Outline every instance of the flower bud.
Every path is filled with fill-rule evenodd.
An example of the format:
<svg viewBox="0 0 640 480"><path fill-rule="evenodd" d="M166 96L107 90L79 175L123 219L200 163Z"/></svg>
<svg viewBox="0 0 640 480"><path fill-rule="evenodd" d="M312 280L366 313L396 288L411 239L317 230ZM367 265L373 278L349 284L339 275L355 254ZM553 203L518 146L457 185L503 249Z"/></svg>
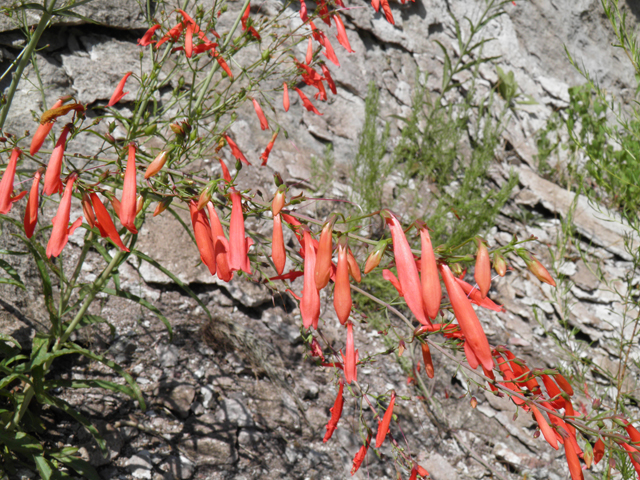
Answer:
<svg viewBox="0 0 640 480"><path fill-rule="evenodd" d="M506 273L507 267L507 266L506 262L504 258L500 253L496 252L494 255L493 260L493 267L496 272L499 276L504 277Z"/></svg>
<svg viewBox="0 0 640 480"><path fill-rule="evenodd" d="M474 397L472 397L470 401L470 404L473 409L475 409L477 406L478 402L476 398Z"/></svg>
<svg viewBox="0 0 640 480"><path fill-rule="evenodd" d="M285 204L286 190L286 186L280 185L273 199L272 204L272 212L274 216L280 213L281 209L283 208Z"/></svg>
<svg viewBox="0 0 640 480"><path fill-rule="evenodd" d="M146 179L150 178L156 175L162 169L166 162L168 158L168 151L161 151L154 160L150 163L145 172L144 177Z"/></svg>
<svg viewBox="0 0 640 480"><path fill-rule="evenodd" d="M153 214L154 217L160 214L168 208L168 207L171 203L173 199L173 197L167 197L158 203L158 204Z"/></svg>
<svg viewBox="0 0 640 480"><path fill-rule="evenodd" d="M203 189L199 197L198 203L197 206L197 210L199 211L203 209L211 199L212 193L211 185L209 185Z"/></svg>
<svg viewBox="0 0 640 480"><path fill-rule="evenodd" d="M525 251L518 252L520 256L525 262L529 270L541 281L555 287L556 283L547 270L536 257L532 255Z"/></svg>
<svg viewBox="0 0 640 480"><path fill-rule="evenodd" d="M185 132L183 127L181 125L175 124L170 124L169 126L174 133L179 136L184 136Z"/></svg>
<svg viewBox="0 0 640 480"><path fill-rule="evenodd" d="M144 205L144 197L141 195L140 194L137 198L136 205L136 216L140 213Z"/></svg>
<svg viewBox="0 0 640 480"><path fill-rule="evenodd" d="M380 241L376 246L367 258L364 269L364 273L367 274L376 268L379 264L386 249L387 243L386 241Z"/></svg>

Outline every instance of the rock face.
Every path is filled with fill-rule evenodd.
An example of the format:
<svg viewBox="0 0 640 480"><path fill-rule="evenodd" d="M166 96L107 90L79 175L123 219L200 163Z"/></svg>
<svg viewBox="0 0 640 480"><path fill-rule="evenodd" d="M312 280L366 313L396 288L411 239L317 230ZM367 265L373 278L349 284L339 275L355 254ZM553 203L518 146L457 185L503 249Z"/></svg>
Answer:
<svg viewBox="0 0 640 480"><path fill-rule="evenodd" d="M361 408L349 397L338 430L326 445L322 439L336 393L332 375L314 366L301 342L298 306L263 286L238 277L228 284L219 283L199 264L196 249L175 218L164 216L152 220L140 235L138 248L161 262L196 293L201 305L176 287L169 277L148 263L132 259L119 270L123 289L159 306L176 331L173 343L153 314L121 299L104 299L99 313L113 323L116 333L96 326L87 342L95 342L136 377L150 408L142 413L126 397L97 390L62 393L65 399L99 421L110 446L108 461L88 452L103 478L187 479L196 478L347 478L361 439L356 420ZM554 367L562 357L553 339L565 339L572 327L594 344L594 364L608 366L615 360L614 333L623 323L615 279L631 267L623 240L628 228L609 221L610 211L596 211L585 201L537 175L533 169L534 136L553 110L568 105L567 87L583 81L566 59L562 44L612 93L630 99L634 91L634 73L622 56L611 54L612 34L596 0L565 1L520 2L487 26L487 34L497 40L487 43L483 55L500 57L497 64L514 74L521 90L539 103L523 107L505 135L514 151L511 165L507 160L495 166L495 182L504 182L510 168L518 169L520 183L489 236L491 247L534 235L549 246L561 239L562 221L572 215L584 259L573 250L556 262L568 293L564 303L516 261L508 276L494 280L491 298L506 307L507 313L479 313L492 345L506 344L534 367ZM340 49L341 69L331 68L339 93L320 106L323 117L304 111L296 99L289 114L275 113L292 140L278 144L265 169L244 174L264 186L276 171L289 180L313 182L311 156L323 157L326 141L334 145L336 184L357 150L368 83L373 80L381 95L381 118L408 114L418 71L430 73L426 86L438 89L443 60L436 40L455 49L452 17L476 16L483 2L464 0L433 0L394 4L395 28L359 0L343 14L354 55ZM406 426L410 452L438 480L493 478L565 479L565 461L533 435L536 425L522 411L514 422L514 406L509 400L478 394L478 409L471 411L466 393L474 385L442 357L434 356L433 404L406 401L397 412L400 425ZM39 73L47 89L43 95L48 106L60 95L72 94L89 107L106 103L123 73L139 68L137 39L147 24L138 2L121 0L86 4L80 12L98 21L100 28L75 19L58 24L42 39L51 46L38 52ZM0 329L27 343L45 312L40 296L2 285L0 289ZM21 82L6 130L19 133L36 128L32 113L44 109L32 66L26 72L32 82ZM256 160L268 138L251 115L245 113L230 131L247 155ZM398 364L391 364L375 377L365 368L361 374L380 392L394 387L400 396L415 398L417 393ZM396 478L389 445L382 446L380 459L370 451L366 464L353 478ZM9 18L0 17L1 66L8 66L24 41ZM345 334L331 310L331 300L323 297L324 335L341 349ZM364 328L356 330L356 344L374 352L386 349L383 335ZM105 366L73 365L68 374L75 379L111 374ZM81 272L85 280L95 279L102 258L91 251ZM85 432L68 427L62 438L73 445L88 441ZM495 70L484 66L480 73L487 89L498 81ZM32 265L18 265L21 276L36 284L37 273ZM630 373L623 384L625 393L637 393L637 379ZM535 224L520 221L522 208L537 212ZM72 257L80 252L81 236L71 238ZM84 147L93 153L101 146L89 137ZM546 264L552 263L546 247L536 251ZM403 125L393 119L390 130L395 138ZM129 96L137 94L134 81Z"/></svg>

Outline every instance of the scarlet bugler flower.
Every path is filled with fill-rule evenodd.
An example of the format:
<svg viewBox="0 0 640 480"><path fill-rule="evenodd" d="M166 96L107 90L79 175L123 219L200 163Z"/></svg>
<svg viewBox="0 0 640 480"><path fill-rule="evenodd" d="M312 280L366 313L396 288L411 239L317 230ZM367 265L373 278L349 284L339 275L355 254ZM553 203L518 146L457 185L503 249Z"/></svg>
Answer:
<svg viewBox="0 0 640 480"><path fill-rule="evenodd" d="M340 44L350 53L356 53L352 49L350 45L344 25L339 15L334 13L333 17L336 23L337 33L337 38Z"/></svg>
<svg viewBox="0 0 640 480"><path fill-rule="evenodd" d="M262 130L266 130L270 127L269 126L268 122L260 105L256 99L252 97L252 102L256 113L259 119L261 128Z"/></svg>
<svg viewBox="0 0 640 480"><path fill-rule="evenodd" d="M216 264L213 243L211 233L211 228L208 219L204 210L198 210L197 203L192 199L189 204L190 213L194 235L201 259L212 275L216 275Z"/></svg>
<svg viewBox="0 0 640 480"><path fill-rule="evenodd" d="M338 216L332 215L329 221L325 222L320 236L318 249L315 266L315 282L317 290L321 290L328 284L331 275L332 253L333 250L332 237L333 228Z"/></svg>
<svg viewBox="0 0 640 480"><path fill-rule="evenodd" d="M123 251L128 252L130 251L123 243L107 209L97 195L98 194L92 192L90 195L91 202L96 219L96 225L98 228L102 237L104 238L108 237L111 241Z"/></svg>
<svg viewBox="0 0 640 480"><path fill-rule="evenodd" d="M77 173L72 173L68 178L64 192L58 208L56 216L52 219L53 227L51 235L46 248L46 254L48 258L54 257L58 257L68 242L68 238L82 222L82 215L69 228L69 222L73 185L77 177Z"/></svg>
<svg viewBox="0 0 640 480"><path fill-rule="evenodd" d="M303 105L308 111L312 111L314 113L318 115L323 115L323 114L319 112L316 108L306 96L300 89L296 87L295 89L303 103Z"/></svg>
<svg viewBox="0 0 640 480"><path fill-rule="evenodd" d="M348 270L350 275L357 283L361 283L361 274L359 266L350 248L348 248L347 251Z"/></svg>
<svg viewBox="0 0 640 480"><path fill-rule="evenodd" d="M337 91L335 83L332 78L331 74L327 66L323 63L321 66L321 68L323 72L324 77L328 84L331 91L334 95L337 94Z"/></svg>
<svg viewBox="0 0 640 480"><path fill-rule="evenodd" d="M283 235L281 215L277 214L273 219L272 249L272 259L278 275L282 275L286 262L286 253Z"/></svg>
<svg viewBox="0 0 640 480"><path fill-rule="evenodd" d="M307 50L305 58L305 62L306 64L310 64L313 59L313 41L312 37L309 37L308 40Z"/></svg>
<svg viewBox="0 0 640 480"><path fill-rule="evenodd" d="M578 454L575 450L574 446L572 442L565 442L564 446L565 448L565 453L569 470L571 475L571 480L584 480L584 477Z"/></svg>
<svg viewBox="0 0 640 480"><path fill-rule="evenodd" d="M230 221L229 236L229 253L228 255L229 267L231 271L241 270L250 275L251 269L248 254L248 250L253 244L253 240L245 235L244 217L242 210L242 202L240 193L233 189L230 193L230 198L232 202L232 209Z"/></svg>
<svg viewBox="0 0 640 480"><path fill-rule="evenodd" d="M25 209L24 224L25 234L28 239L32 237L37 224L39 200L39 186L42 173L42 167L35 172L33 180L28 199L26 210Z"/></svg>
<svg viewBox="0 0 640 480"><path fill-rule="evenodd" d="M110 107L118 103L123 97L129 93L128 91L123 93L123 90L126 82L129 77L133 72L130 71L125 74L118 84L107 106Z"/></svg>
<svg viewBox="0 0 640 480"><path fill-rule="evenodd" d="M362 445L354 457L351 472L352 476L357 472L365 458L370 444L371 438L371 434L370 432L364 445Z"/></svg>
<svg viewBox="0 0 640 480"><path fill-rule="evenodd" d="M286 196L286 185L280 185L272 201L272 213L274 216L279 214L285 204Z"/></svg>
<svg viewBox="0 0 640 480"><path fill-rule="evenodd" d="M395 25L395 22L389 5L388 0L380 0L381 5L387 21L393 25Z"/></svg>
<svg viewBox="0 0 640 480"><path fill-rule="evenodd" d="M412 252L401 225L397 218L388 210L383 210L381 214L385 220L391 231L395 259L398 272L398 279L403 291L405 300L409 308L421 324L426 325L431 323L425 314L424 304L418 271Z"/></svg>
<svg viewBox="0 0 640 480"><path fill-rule="evenodd" d="M279 133L279 129L274 132L270 141L264 151L261 155L262 162L261 166L265 166L267 163L270 154L276 140Z"/></svg>
<svg viewBox="0 0 640 480"><path fill-rule="evenodd" d="M313 240L308 228L304 228L303 234L304 244L304 277L302 297L300 304L300 309L303 322L303 326L307 329L311 327L317 330L320 311L320 300L315 281L315 275L316 253L314 249Z"/></svg>
<svg viewBox="0 0 640 480"><path fill-rule="evenodd" d="M339 388L337 396L333 406L330 410L331 412L331 417L326 427L326 433L324 437L323 442L327 442L331 437L333 433L336 429L343 410L344 400L343 395L344 383L341 379L339 383Z"/></svg>
<svg viewBox="0 0 640 480"><path fill-rule="evenodd" d="M288 90L288 86L286 82L284 83L283 84L283 107L286 113L287 112L288 112L290 105Z"/></svg>
<svg viewBox="0 0 640 480"><path fill-rule="evenodd" d="M137 193L136 170L136 145L130 142L128 149L128 158L124 178L122 195L122 199L120 203L120 208L119 217L122 225L133 234L137 234L138 232L135 226L135 222L137 206Z"/></svg>
<svg viewBox="0 0 640 480"><path fill-rule="evenodd" d="M558 450L558 442L553 430L548 423L542 414L535 405L531 404L530 407L545 439L554 449Z"/></svg>
<svg viewBox="0 0 640 480"><path fill-rule="evenodd" d="M434 369L431 355L429 346L427 342L423 341L421 344L422 355L425 366L425 370L429 378L434 378Z"/></svg>
<svg viewBox="0 0 640 480"><path fill-rule="evenodd" d="M209 214L212 240L214 248L214 253L218 278L228 283L233 277L233 273L230 268L228 259L229 245L218 215L212 203L210 201L207 205L207 209Z"/></svg>
<svg viewBox="0 0 640 480"><path fill-rule="evenodd" d="M479 288L482 298L486 298L491 285L491 267L489 253L486 244L480 239L476 239L478 246L475 265L474 278Z"/></svg>
<svg viewBox="0 0 640 480"><path fill-rule="evenodd" d="M137 44L141 46L147 46L153 43L155 43L155 41L151 40L151 39L154 34L161 26L160 24L155 24L145 32L145 34L139 40L138 38Z"/></svg>
<svg viewBox="0 0 640 480"><path fill-rule="evenodd" d="M40 123L32 139L30 147L30 155L35 155L39 151L52 128L54 123L53 120L42 123ZM51 109L56 109L60 107L64 104L64 98L57 100Z"/></svg>
<svg viewBox="0 0 640 480"><path fill-rule="evenodd" d="M161 151L156 157L148 166L145 172L144 176L145 180L154 176L161 171L166 162L168 158L168 151Z"/></svg>
<svg viewBox="0 0 640 480"><path fill-rule="evenodd" d="M347 335L345 351L346 355L342 355L344 366L345 381L349 384L353 381L357 381L357 365L359 357L358 352L355 348L353 334L353 325L350 320L347 324Z"/></svg>
<svg viewBox="0 0 640 480"><path fill-rule="evenodd" d="M67 136L72 126L71 124L67 124L63 129L53 151L47 166L45 174L43 193L45 195L51 195L55 193L62 193L63 189L63 185L60 178Z"/></svg>
<svg viewBox="0 0 640 480"><path fill-rule="evenodd" d="M390 402L388 407L381 422L379 422L376 438L376 443L375 447L380 448L384 441L389 430L389 426L392 418L394 405L396 396L395 391L392 391L391 396Z"/></svg>
<svg viewBox="0 0 640 480"><path fill-rule="evenodd" d="M422 297L424 302L425 312L432 321L437 317L440 307L442 297L442 293L435 255L426 224L420 223L421 249L421 281Z"/></svg>
<svg viewBox="0 0 640 480"><path fill-rule="evenodd" d="M350 290L348 267L347 248L347 236L342 236L338 243L338 263L335 277L334 300L334 307L339 320L343 326L349 318L352 306L351 289Z"/></svg>
<svg viewBox="0 0 640 480"><path fill-rule="evenodd" d="M238 160L248 165L252 165L248 161L244 155L237 146L235 142L226 134L223 135L229 146L232 152L232 155Z"/></svg>
<svg viewBox="0 0 640 480"><path fill-rule="evenodd" d="M497 251L494 255L493 260L493 267L496 272L499 276L504 277L506 273L507 267L507 266L506 262L503 256L498 252Z"/></svg>
<svg viewBox="0 0 640 480"><path fill-rule="evenodd" d="M10 159L0 182L0 214L7 214L11 209L13 203L21 199L28 192L24 191L15 196L12 196L14 179L17 166L18 157L23 153L20 149L14 148L11 153Z"/></svg>
<svg viewBox="0 0 640 480"><path fill-rule="evenodd" d="M454 312L456 318L466 339L478 360L488 370L492 370L494 365L488 341L476 314L469 300L461 288L457 283L453 274L447 265L441 265L440 269L446 289L448 293Z"/></svg>
<svg viewBox="0 0 640 480"><path fill-rule="evenodd" d="M594 459L595 465L599 463L603 457L605 452L605 447L604 443L600 437L595 444L593 448L594 455Z"/></svg>

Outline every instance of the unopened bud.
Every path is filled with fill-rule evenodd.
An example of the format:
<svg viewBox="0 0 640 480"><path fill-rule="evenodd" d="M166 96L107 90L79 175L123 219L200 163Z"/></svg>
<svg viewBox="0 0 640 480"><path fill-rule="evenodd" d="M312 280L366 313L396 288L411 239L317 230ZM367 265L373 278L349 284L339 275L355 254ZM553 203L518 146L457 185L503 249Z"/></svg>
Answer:
<svg viewBox="0 0 640 480"><path fill-rule="evenodd" d="M556 283L547 270L540 262L536 257L532 255L525 251L519 251L518 253L520 257L524 260L529 270L541 281L555 287Z"/></svg>
<svg viewBox="0 0 640 480"><path fill-rule="evenodd" d="M350 249L349 249L347 253L348 267L350 276L358 283L362 282L361 281L361 274L359 266L357 262Z"/></svg>
<svg viewBox="0 0 640 480"><path fill-rule="evenodd" d="M474 397L472 397L470 401L470 404L473 409L475 409L477 407L478 403L477 399Z"/></svg>
<svg viewBox="0 0 640 480"><path fill-rule="evenodd" d="M366 261L364 269L364 273L367 274L374 270L379 265L387 246L387 241L381 241L376 245L375 249L371 252Z"/></svg>
<svg viewBox="0 0 640 480"><path fill-rule="evenodd" d="M541 432L540 432L539 428L537 428L533 435L534 436L532 437L537 439L539 437Z"/></svg>
<svg viewBox="0 0 640 480"><path fill-rule="evenodd" d="M150 163L145 172L144 177L146 179L150 178L156 175L162 169L166 162L168 158L168 152L164 151L161 151L154 160Z"/></svg>
<svg viewBox="0 0 640 480"><path fill-rule="evenodd" d="M272 212L274 216L280 213L285 204L286 196L286 186L280 185L273 199L272 204Z"/></svg>
<svg viewBox="0 0 640 480"><path fill-rule="evenodd" d="M154 211L153 215L154 217L160 214L168 208L168 207L171 203L173 199L173 197L167 197L163 199L163 200L159 202Z"/></svg>
<svg viewBox="0 0 640 480"><path fill-rule="evenodd" d="M405 344L403 340L400 340L398 348L398 356L402 356L406 348Z"/></svg>
<svg viewBox="0 0 640 480"><path fill-rule="evenodd" d="M197 207L198 211L203 209L211 199L212 194L212 190L210 185L208 185L200 194Z"/></svg>
<svg viewBox="0 0 640 480"><path fill-rule="evenodd" d="M497 252L494 254L493 261L493 267L496 272L499 276L504 277L506 273L507 269L507 265L505 260L503 256Z"/></svg>
<svg viewBox="0 0 640 480"><path fill-rule="evenodd" d="M91 228L94 228L95 224L95 218L90 197L88 193L85 191L82 195L82 207L85 219Z"/></svg>
<svg viewBox="0 0 640 480"><path fill-rule="evenodd" d="M144 197L141 195L139 195L137 199L136 208L136 215L138 215L141 211L144 205Z"/></svg>
<svg viewBox="0 0 640 480"><path fill-rule="evenodd" d="M182 126L177 124L170 124L169 126L174 133L179 136L184 136L185 132Z"/></svg>

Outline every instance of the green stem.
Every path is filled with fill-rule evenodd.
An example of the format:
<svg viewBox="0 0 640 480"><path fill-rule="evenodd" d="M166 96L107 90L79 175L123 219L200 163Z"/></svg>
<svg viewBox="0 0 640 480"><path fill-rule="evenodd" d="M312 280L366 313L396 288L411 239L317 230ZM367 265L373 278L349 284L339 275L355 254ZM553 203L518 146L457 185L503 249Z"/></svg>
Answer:
<svg viewBox="0 0 640 480"><path fill-rule="evenodd" d="M89 231L85 238L83 248L77 262L76 267L68 283L68 286L64 293L59 305L59 317L61 318L70 298L74 285L78 277L85 259L91 246L94 236L94 232Z"/></svg>
<svg viewBox="0 0 640 480"><path fill-rule="evenodd" d="M201 107L207 91L215 73L220 67L218 62L216 61L209 72L199 93L196 101L194 111ZM235 21L226 38L221 50L222 52L226 49L232 38L234 33L241 21L243 15L250 3L250 0L245 0L243 5Z"/></svg>
<svg viewBox="0 0 640 480"><path fill-rule="evenodd" d="M49 22L52 16L49 10L45 10L42 15L38 24L38 25L25 49L23 50L23 54L14 73L9 89L6 96L6 102L0 114L0 130L3 128L16 91L21 78L26 67L30 62L38 42Z"/></svg>

